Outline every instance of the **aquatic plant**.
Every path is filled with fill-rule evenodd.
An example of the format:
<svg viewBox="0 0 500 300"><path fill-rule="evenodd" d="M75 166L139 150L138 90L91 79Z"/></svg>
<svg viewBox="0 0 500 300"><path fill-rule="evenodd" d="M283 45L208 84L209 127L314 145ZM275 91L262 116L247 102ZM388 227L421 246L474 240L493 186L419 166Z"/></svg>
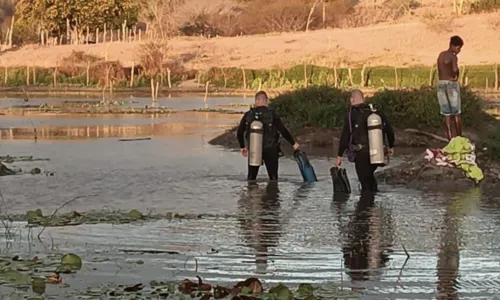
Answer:
<svg viewBox="0 0 500 300"><path fill-rule="evenodd" d="M251 277L243 281L238 282L231 287L220 285L213 285L203 281L201 277L197 276L196 282L185 278L181 283L175 282L152 281L147 284L139 283L127 286L119 285L110 285L99 288L94 288L90 289L83 295L76 296L75 299L89 299L89 297L96 297L91 299L117 299L122 299L132 297L135 299L198 299L202 300L215 299L256 300L260 299L273 300L292 300L296 299L311 300L321 298L354 300L359 299L360 295L348 289L344 289L334 285L330 285L319 287L314 287L310 284L304 283L292 288L280 283L266 289L259 279Z"/></svg>
<svg viewBox="0 0 500 300"><path fill-rule="evenodd" d="M65 274L74 273L80 270L82 266L82 260L77 254L52 254L45 257L22 258L18 255L11 257L4 255L0 256L0 286L12 287L17 289L28 290L30 286L33 292L40 294L44 294L46 284L58 284L62 283L62 278L60 274Z"/></svg>

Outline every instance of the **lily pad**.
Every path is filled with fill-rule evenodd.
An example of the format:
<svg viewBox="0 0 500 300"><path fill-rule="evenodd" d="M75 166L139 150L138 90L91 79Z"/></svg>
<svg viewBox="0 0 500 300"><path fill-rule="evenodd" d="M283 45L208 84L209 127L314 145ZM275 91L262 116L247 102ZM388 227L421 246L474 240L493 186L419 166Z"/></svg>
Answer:
<svg viewBox="0 0 500 300"><path fill-rule="evenodd" d="M289 289L289 288L280 283L279 285L274 287L269 290L269 294L273 294L279 300L294 300L294 297L292 293Z"/></svg>
<svg viewBox="0 0 500 300"><path fill-rule="evenodd" d="M61 259L61 265L59 269L61 273L65 273L61 271L76 271L80 270L82 266L82 261L81 259L78 255L71 253L68 254L65 254Z"/></svg>
<svg viewBox="0 0 500 300"><path fill-rule="evenodd" d="M313 295L314 288L309 284L308 284L303 283L299 285L297 292L298 295L302 297L305 297Z"/></svg>
<svg viewBox="0 0 500 300"><path fill-rule="evenodd" d="M41 295L45 293L46 285L46 279L42 277L34 277L32 283L32 288L33 292L38 294Z"/></svg>
<svg viewBox="0 0 500 300"><path fill-rule="evenodd" d="M131 210L128 214L129 217L134 220L139 220L143 218L145 216L137 210L136 209L132 209L134 210Z"/></svg>
<svg viewBox="0 0 500 300"><path fill-rule="evenodd" d="M0 271L0 282L4 282L9 283L15 286L28 286L31 282L31 277L20 272L9 267Z"/></svg>

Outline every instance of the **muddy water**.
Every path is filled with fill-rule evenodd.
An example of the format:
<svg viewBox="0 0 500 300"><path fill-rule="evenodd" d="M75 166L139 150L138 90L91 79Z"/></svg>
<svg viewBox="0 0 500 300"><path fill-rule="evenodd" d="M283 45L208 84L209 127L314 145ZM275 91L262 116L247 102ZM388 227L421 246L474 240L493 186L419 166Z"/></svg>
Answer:
<svg viewBox="0 0 500 300"><path fill-rule="evenodd" d="M369 205L356 189L349 199L334 198L328 170L332 162L324 158L311 158L320 182L313 185L303 185L295 162L289 158L282 158L280 168L281 180L277 186L265 182L265 168L263 168L258 186L249 186L245 181L245 160L237 153L207 145L208 136L221 129L206 124L231 125L233 121L230 117L190 119L186 114L186 120L174 121L181 124L197 123L188 130L155 135L150 141L119 142L117 138L89 136L84 140L58 138L56 143L50 136L35 143L27 139L2 140L1 149L3 154L28 155L51 159L47 161L14 163L19 167L28 169L35 166L55 172L55 176L37 176L27 175L3 177L0 186L9 213L23 213L27 210L39 208L46 214L50 214L63 203L76 196L89 196L71 203L60 211L120 210L127 211L133 209L160 214L169 212L212 214L198 219L162 220L123 225L98 224L44 229L44 240L49 249L53 239L55 251L76 253L84 257L84 269L75 275L64 275L69 288L51 287L47 294L63 296L110 281L125 284L191 277L197 273L209 282L232 282L254 275L267 282L334 284L361 291L364 299L494 299L500 291L499 245L500 213L499 198L474 189L458 194L429 194L381 185L382 192L376 196L374 205ZM30 240L22 222L16 225L16 235L7 249L11 254L40 255L50 251L39 243ZM72 122L87 122L78 126L103 126L106 120L96 118L83 120L58 119L52 124L73 128ZM128 126L148 126L149 120L130 118L119 121ZM354 169L346 164L353 187L357 185ZM402 270L406 258L405 247L410 257Z"/></svg>

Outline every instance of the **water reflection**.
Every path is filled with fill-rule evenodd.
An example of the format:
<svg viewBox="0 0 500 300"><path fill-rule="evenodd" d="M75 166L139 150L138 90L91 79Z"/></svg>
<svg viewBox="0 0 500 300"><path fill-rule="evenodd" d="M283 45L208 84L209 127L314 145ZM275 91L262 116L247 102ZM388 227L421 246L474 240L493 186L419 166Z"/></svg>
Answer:
<svg viewBox="0 0 500 300"><path fill-rule="evenodd" d="M458 277L459 279L460 253L459 245L461 240L460 233L460 228L463 218L466 214L474 211L481 198L481 192L480 188L474 188L464 193L459 193L450 203L447 207L444 215L443 228L441 235L440 247L438 252L437 267L437 300L456 300L460 299L458 290L459 284Z"/></svg>
<svg viewBox="0 0 500 300"><path fill-rule="evenodd" d="M384 226L381 224L383 220L382 208L375 205L375 201L374 194L369 192L363 192L356 206L354 214L347 227L347 240L343 249L343 255L345 267L349 269L346 273L350 276L353 283L358 283L362 281L378 279L381 274L381 270L389 260L389 256L385 250L388 250L390 244L385 242L383 236L387 234L384 230ZM353 288L353 290L361 291L361 288Z"/></svg>
<svg viewBox="0 0 500 300"><path fill-rule="evenodd" d="M281 232L280 212L279 214L280 205L279 190L277 181L270 181L263 190L255 181L248 184L247 192L243 194L238 203L240 211L238 219L242 231L242 235L248 247L253 248L255 252L256 273L261 274L266 274L268 263L268 252L270 247L277 247Z"/></svg>
<svg viewBox="0 0 500 300"><path fill-rule="evenodd" d="M55 126L36 128L37 140L58 140L62 139L67 140L80 140L99 138L133 137L146 136L171 136L192 134L200 132L200 130L208 130L213 129L220 130L228 127L228 124L208 123L178 123L171 122L167 123L156 123L137 125L108 125L60 126ZM34 128L0 128L0 140L29 140L34 139L35 133Z"/></svg>

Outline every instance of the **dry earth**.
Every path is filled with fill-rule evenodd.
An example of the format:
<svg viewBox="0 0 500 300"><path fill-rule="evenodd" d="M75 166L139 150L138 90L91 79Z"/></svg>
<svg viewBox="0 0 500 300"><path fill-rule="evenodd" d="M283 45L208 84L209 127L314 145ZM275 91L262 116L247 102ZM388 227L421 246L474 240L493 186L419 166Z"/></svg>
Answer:
<svg viewBox="0 0 500 300"><path fill-rule="evenodd" d="M330 29L304 33L294 33L207 39L201 38L175 38L170 41L172 59L183 59L187 68L205 70L211 67L230 67L267 68L292 66L304 61L326 66L387 65L391 66L428 65L435 63L438 52L446 48L450 35L457 34L463 37L465 46L460 56L460 63L468 65L500 63L500 46L499 31L493 26L491 20L500 16L492 14L466 16L453 21L454 31L439 34L417 19L398 24L383 24L374 26L348 29ZM104 57L107 48L109 59L121 61L126 66L138 61L137 54L138 42L125 43L115 42L110 44L54 46L27 46L17 50L5 51L0 55L0 65L9 67L30 65L41 67L56 67L60 59L70 54L74 50Z"/></svg>

